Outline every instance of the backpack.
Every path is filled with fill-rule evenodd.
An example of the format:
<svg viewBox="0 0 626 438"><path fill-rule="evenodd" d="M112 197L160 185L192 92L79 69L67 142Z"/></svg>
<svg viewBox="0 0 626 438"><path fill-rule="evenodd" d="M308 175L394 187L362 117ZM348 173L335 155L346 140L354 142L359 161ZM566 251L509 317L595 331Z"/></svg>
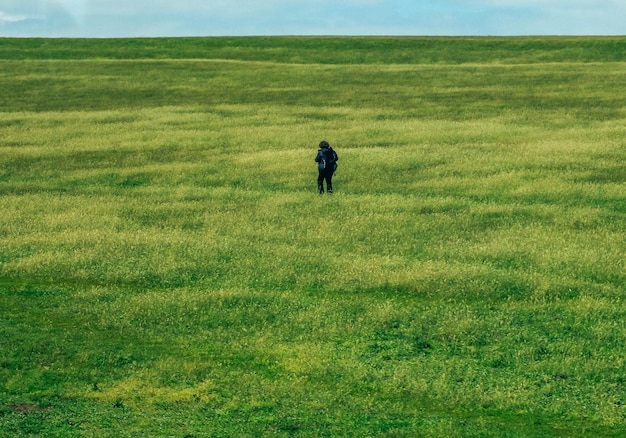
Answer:
<svg viewBox="0 0 626 438"><path fill-rule="evenodd" d="M330 170L335 171L337 167L335 156L336 157L334 150L330 149L321 150L321 156L322 154L321 160L318 165L318 169L321 171L324 170Z"/></svg>

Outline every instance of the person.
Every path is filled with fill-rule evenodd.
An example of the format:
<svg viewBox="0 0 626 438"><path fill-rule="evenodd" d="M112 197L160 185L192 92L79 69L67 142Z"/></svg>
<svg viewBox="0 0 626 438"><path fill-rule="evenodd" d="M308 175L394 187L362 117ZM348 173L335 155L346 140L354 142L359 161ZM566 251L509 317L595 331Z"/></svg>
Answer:
<svg viewBox="0 0 626 438"><path fill-rule="evenodd" d="M318 190L320 195L324 193L324 179L326 182L327 193L332 194L333 190L332 183L332 177L337 168L338 155L326 140L319 143L319 149L315 158L315 162L318 163Z"/></svg>

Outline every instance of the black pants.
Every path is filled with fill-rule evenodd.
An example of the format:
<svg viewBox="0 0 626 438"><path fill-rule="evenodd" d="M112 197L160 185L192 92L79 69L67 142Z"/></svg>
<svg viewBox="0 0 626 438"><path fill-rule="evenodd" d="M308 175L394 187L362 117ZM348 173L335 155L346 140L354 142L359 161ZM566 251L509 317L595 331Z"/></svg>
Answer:
<svg viewBox="0 0 626 438"><path fill-rule="evenodd" d="M323 170L319 171L318 180L317 179L318 185L318 189L320 194L324 193L324 179L326 182L326 188L328 192L328 193L332 193L332 178L334 171L330 170L331 171Z"/></svg>

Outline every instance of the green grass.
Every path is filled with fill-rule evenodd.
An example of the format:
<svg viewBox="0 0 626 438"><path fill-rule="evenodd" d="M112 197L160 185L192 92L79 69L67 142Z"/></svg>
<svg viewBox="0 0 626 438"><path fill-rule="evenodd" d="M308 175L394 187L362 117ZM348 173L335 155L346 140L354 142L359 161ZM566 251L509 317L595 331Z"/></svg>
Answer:
<svg viewBox="0 0 626 438"><path fill-rule="evenodd" d="M220 59L305 64L457 64L468 63L491 64L505 64L567 62L623 62L626 54L626 40L622 37L466 37L376 37L219 37L215 38L146 38L124 39L14 39L0 38L0 59L121 59Z"/></svg>
<svg viewBox="0 0 626 438"><path fill-rule="evenodd" d="M626 422L625 328L626 171L624 38L298 38L294 37L125 40L0 39L0 436L211 436L430 436L434 437L623 436ZM340 155L334 196L316 195L315 146L326 138Z"/></svg>

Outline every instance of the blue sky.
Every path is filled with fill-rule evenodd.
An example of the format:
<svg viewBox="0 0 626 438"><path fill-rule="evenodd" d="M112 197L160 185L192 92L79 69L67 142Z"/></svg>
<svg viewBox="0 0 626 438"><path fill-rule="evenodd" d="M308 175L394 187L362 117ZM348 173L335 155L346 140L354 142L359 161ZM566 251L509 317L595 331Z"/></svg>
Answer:
<svg viewBox="0 0 626 438"><path fill-rule="evenodd" d="M119 37L277 35L553 35L626 35L626 0L0 0L0 37Z"/></svg>

